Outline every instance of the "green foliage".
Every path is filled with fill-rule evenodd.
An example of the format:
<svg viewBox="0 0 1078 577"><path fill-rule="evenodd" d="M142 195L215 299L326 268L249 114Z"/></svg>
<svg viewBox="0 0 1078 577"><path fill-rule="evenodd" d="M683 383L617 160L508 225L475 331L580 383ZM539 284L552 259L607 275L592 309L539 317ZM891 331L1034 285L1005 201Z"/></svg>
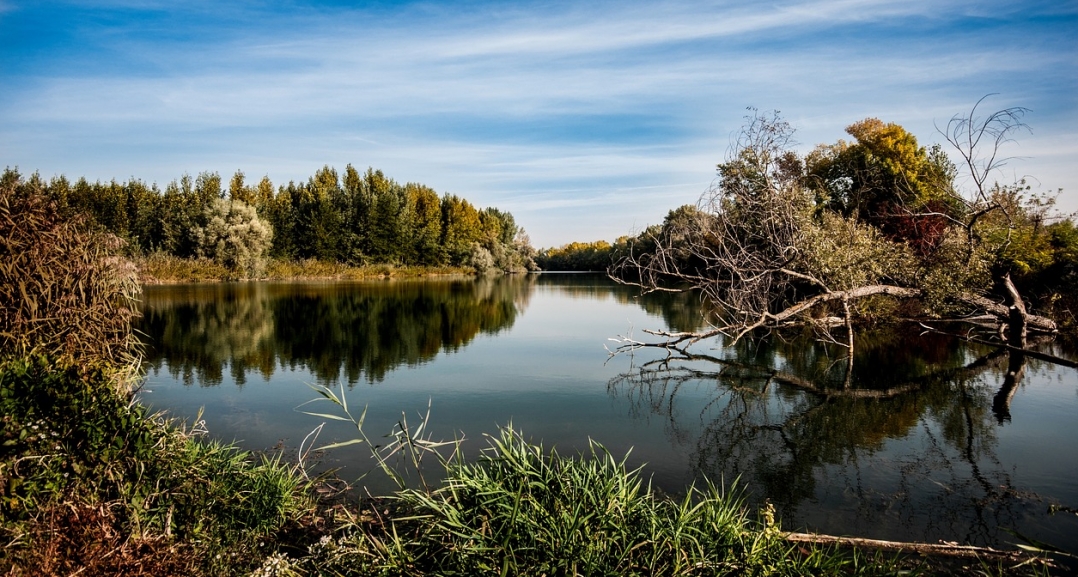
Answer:
<svg viewBox="0 0 1078 577"><path fill-rule="evenodd" d="M111 388L107 371L71 366L43 357L5 362L0 368L0 408L4 425L0 438L0 513L6 521L0 530L6 542L18 544L7 551L9 567L40 565L47 535L35 530L57 509L99 506L108 511L106 532L126 536L123 541L167 539L194 555L191 561L204 572L227 574L258 559L258 541L271 536L308 509L297 472L274 460L252 461L251 456L230 446L196 440L191 434L147 415L146 410Z"/></svg>
<svg viewBox="0 0 1078 577"><path fill-rule="evenodd" d="M849 290L857 287L886 283L908 283L913 277L916 264L906 245L888 240L874 227L860 223L835 213L827 212L804 227L800 258L796 260L796 266L799 271L818 280L830 290Z"/></svg>
<svg viewBox="0 0 1078 577"><path fill-rule="evenodd" d="M424 454L436 454L446 476L440 488L402 489L391 499L391 516L378 515L369 523L357 523L341 539L325 539L310 549L310 555L286 567L298 574L439 575L774 575L885 574L895 567L878 559L868 564L857 551L845 557L814 546L798 549L787 543L771 508L763 510L757 520L749 517L736 490L728 492L709 484L704 490L692 489L679 501L657 496L636 470L631 470L595 442L588 454L573 458L526 442L522 434L505 427L474 464L463 461L457 444L450 457L442 457L438 450L447 445L422 438L422 423L412 431L404 424L387 447L375 451L385 467L387 455L404 452L410 465L418 465ZM327 390L325 397L347 409L342 399ZM282 559L273 559L268 564L282 565Z"/></svg>
<svg viewBox="0 0 1078 577"><path fill-rule="evenodd" d="M81 216L68 217L43 194L41 181L36 178L24 181L16 171L6 170L0 180L0 335L0 359L37 354L47 354L90 364L105 362L125 366L136 346L130 331L136 297L139 292L133 265L118 255L123 242L115 236L92 230Z"/></svg>
<svg viewBox="0 0 1078 577"><path fill-rule="evenodd" d="M404 260L409 263L414 264L440 265L446 262L444 247L440 244L441 230L441 201L434 190L422 185L409 183L404 187L413 216L411 220L411 249Z"/></svg>
<svg viewBox="0 0 1078 577"><path fill-rule="evenodd" d="M276 190L267 176L250 186L243 171L236 171L225 189L218 173L205 172L192 179L188 174L168 184L163 192L139 181L91 183L81 178L73 185L61 176L46 184L34 174L32 183L54 200L65 214L81 213L98 226L126 240L134 256L158 253L192 260L214 251L207 245L206 230L216 215L236 215L236 211L223 212L219 201L226 198L255 208L257 220L243 217L243 222L263 222L274 232L268 255L281 259L335 261L350 265L385 264L434 267L466 265L473 257L472 243L478 243L492 256L494 269L512 273L534 269L533 250L511 214L494 208L479 209L457 196L440 197L432 188L414 183L402 185L373 168L361 173L349 164L341 176L333 167L324 166L305 182L290 182ZM213 258L230 270L231 277L257 274L257 258L252 261L241 247L262 244L251 239L230 243L224 258ZM235 229L232 234L210 234L218 238L236 238Z"/></svg>
<svg viewBox="0 0 1078 577"><path fill-rule="evenodd" d="M861 218L871 219L881 217L887 204L920 209L934 199L951 203L951 183L955 175L955 168L938 145L929 151L918 145L916 137L895 123L885 123L876 118L869 118L847 126L846 131L857 140L852 144L841 140L833 145L819 145L806 159L808 183L816 188L819 197L825 199L829 206L846 214L860 214Z"/></svg>
<svg viewBox="0 0 1078 577"><path fill-rule="evenodd" d="M536 258L536 263L542 270L551 271L605 271L612 263L613 247L606 241L601 240L592 242L572 242L559 247L540 250Z"/></svg>
<svg viewBox="0 0 1078 577"><path fill-rule="evenodd" d="M0 456L3 468L0 478L0 511L6 519L25 519L50 500L61 498L75 483L96 484L95 499L112 500L133 489L140 490L135 482L140 468L153 459L156 443L151 426L140 409L129 405L108 383L108 374L97 368L59 367L43 356L28 360L7 361L0 369L0 411L4 416Z"/></svg>
<svg viewBox="0 0 1078 577"><path fill-rule="evenodd" d="M1051 234L1046 225L1054 199L1030 194L1030 187L1023 180L1014 185L1008 186L995 185L989 192L990 201L998 207L977 220L974 230L985 249L994 255L994 267L1020 277L1038 273L1052 265L1055 260L1055 252Z"/></svg>
<svg viewBox="0 0 1078 577"><path fill-rule="evenodd" d="M442 227L442 244L452 264L463 264L472 253L472 244L481 241L482 233L479 213L469 202L454 195L445 194L442 199L441 205Z"/></svg>
<svg viewBox="0 0 1078 577"><path fill-rule="evenodd" d="M1007 109L978 122L968 118L953 119L945 135L962 157L975 189L962 194L955 181L959 171L940 147L922 148L915 137L899 125L870 118L846 127L856 141L821 145L803 158L791 149L793 129L776 114L762 115L753 110L729 158L718 166L719 181L696 205L673 210L663 223L616 244L612 274L647 291L697 288L719 307L719 330L741 335L760 327L773 328L794 316L847 299L873 298L875 314L888 307L887 299L922 297L928 314L943 315L983 308L988 300L1006 300L1002 279L1009 274L1020 292L1032 297L1034 308L1064 308L1061 279L1075 277L1066 226L1052 211L1055 198L1032 195L1027 184L986 186L985 179L999 168L998 149L1010 133L1021 127L1022 109ZM995 149L981 152L978 135ZM1040 319L1044 328L1052 321Z"/></svg>
<svg viewBox="0 0 1078 577"><path fill-rule="evenodd" d="M465 264L475 269L478 273L483 274L493 272L495 268L495 261L494 257L489 250L477 242L472 242L467 259Z"/></svg>

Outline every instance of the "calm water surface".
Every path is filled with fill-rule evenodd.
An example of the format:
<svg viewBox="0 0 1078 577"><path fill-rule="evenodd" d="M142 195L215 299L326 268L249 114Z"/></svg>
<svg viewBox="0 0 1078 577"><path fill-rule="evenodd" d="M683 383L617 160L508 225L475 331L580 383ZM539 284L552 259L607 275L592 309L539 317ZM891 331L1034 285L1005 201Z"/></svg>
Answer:
<svg viewBox="0 0 1078 577"><path fill-rule="evenodd" d="M389 432L404 412L413 423L429 407L434 438L464 437L470 455L487 445L482 437L509 423L533 440L567 455L586 449L591 438L645 471L662 490L675 494L704 479L738 481L756 504L767 498L779 509L785 527L894 540L950 541L999 546L1018 541L1007 529L1078 552L1078 372L941 337L891 331L859 334L857 364L847 377L843 351L808 338L696 346L696 359L667 358L656 350L609 358L610 337L643 337L643 329L693 330L700 324L700 308L690 295L641 296L600 276L543 274L505 278L354 282L209 284L146 288L140 329L148 342L149 374L141 398L148 405L189 421L202 410L210 435L251 449L294 448L323 420L296 409L318 395L309 386L322 383L344 393L354 407L368 407L364 429L373 439ZM372 467L365 448L351 446L324 454L317 468L340 468L342 478L357 479ZM319 445L354 437L351 425L327 420ZM374 494L392 489L384 478L371 474L358 482ZM1049 343L1046 350L1074 359L1074 352ZM329 404L306 409L332 413Z"/></svg>

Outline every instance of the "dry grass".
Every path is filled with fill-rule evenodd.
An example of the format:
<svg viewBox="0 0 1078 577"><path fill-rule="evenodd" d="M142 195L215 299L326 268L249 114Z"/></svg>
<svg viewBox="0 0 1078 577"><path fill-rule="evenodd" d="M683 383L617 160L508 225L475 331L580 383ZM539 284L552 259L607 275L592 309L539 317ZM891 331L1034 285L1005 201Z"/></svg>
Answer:
<svg viewBox="0 0 1078 577"><path fill-rule="evenodd" d="M93 230L83 217L65 215L33 185L13 178L5 178L0 184L0 352L13 357L43 354L81 364L105 363L119 367L131 365L137 343L131 332L131 322L135 314L135 301L140 291L134 266L119 255L123 242L115 236Z"/></svg>
<svg viewBox="0 0 1078 577"><path fill-rule="evenodd" d="M463 267L447 267L403 266L386 264L355 266L343 263L322 261L311 259L299 261L275 260L270 261L267 271L267 278L277 280L305 278L310 279L328 279L349 280L371 278L408 277L461 274L474 274L474 269Z"/></svg>
<svg viewBox="0 0 1078 577"><path fill-rule="evenodd" d="M65 577L78 574L91 575L159 576L163 577L193 575L197 570L190 545L185 542L177 542L163 534L135 536L125 529L112 508L102 504L95 505L62 503L40 513L38 522L30 525L32 532L23 537L35 546L26 548L4 574L10 577Z"/></svg>
<svg viewBox="0 0 1078 577"><path fill-rule="evenodd" d="M299 261L273 259L268 263L264 280L353 280L379 278L411 278L427 276L475 274L473 269L464 267L441 267L401 266L388 264L355 266L342 263L310 259ZM237 280L236 276L224 267L208 259L185 259L161 253L155 253L136 260L139 279L143 284L157 284L224 281Z"/></svg>

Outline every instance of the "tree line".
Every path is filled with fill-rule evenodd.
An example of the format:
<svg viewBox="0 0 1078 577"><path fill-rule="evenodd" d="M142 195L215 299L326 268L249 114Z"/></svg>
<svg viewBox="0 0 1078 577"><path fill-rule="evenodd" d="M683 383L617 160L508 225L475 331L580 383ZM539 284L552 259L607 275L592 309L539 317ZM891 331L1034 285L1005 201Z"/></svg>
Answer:
<svg viewBox="0 0 1078 577"><path fill-rule="evenodd" d="M536 268L529 239L510 213L494 208L479 208L457 195L440 195L430 187L415 183L400 184L374 168L361 173L349 164L342 175L327 165L305 181L275 187L268 176L251 185L240 170L225 184L217 172L203 172L193 178L187 174L161 188L138 180L89 183L84 177L72 182L62 175L47 181L35 172L26 179L15 169L7 168L1 179L12 186L44 194L66 211L85 214L102 228L127 241L131 254L162 253L182 258L210 258L245 276L257 276L266 257L294 260L315 259L357 265L384 264L439 267L444 266L472 267L482 272L496 270L519 272Z"/></svg>

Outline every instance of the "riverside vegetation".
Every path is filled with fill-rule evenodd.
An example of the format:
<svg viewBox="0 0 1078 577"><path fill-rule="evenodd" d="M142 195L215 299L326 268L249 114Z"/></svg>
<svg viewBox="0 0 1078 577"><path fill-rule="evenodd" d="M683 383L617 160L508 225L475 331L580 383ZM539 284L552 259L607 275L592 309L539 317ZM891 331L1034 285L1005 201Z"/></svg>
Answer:
<svg viewBox="0 0 1078 577"><path fill-rule="evenodd" d="M974 574L1047 572L1046 566L1024 558L978 558L953 566L790 540L770 508L748 511L735 489L710 485L692 489L677 500L653 492L640 470L631 470L596 443L588 454L569 457L527 442L508 426L476 462L464 461L457 443L438 443L404 418L381 446L369 445L386 472L401 482L397 493L346 508L319 498L320 481L280 456L254 455L207 439L200 421L184 424L146 412L131 392L138 384L139 344L130 331L139 288L134 267L124 257L123 241L96 217L80 213L50 193L65 187L32 177L28 182L9 169L0 180L0 411L4 423L0 436L0 571L7 575L296 575L653 574L864 575L950 571ZM184 214L202 224L192 228L161 229L192 251L214 251L212 259L239 276L254 272L251 247L268 239L255 221L259 214L206 194L207 203L187 212L163 209L162 215ZM358 443L371 443L343 397L323 387L320 396L340 410L317 415L355 422ZM476 257L475 244L460 244L442 254L450 265ZM252 242L245 247L227 240L232 233ZM203 176L203 191L212 191L211 176ZM185 198L182 182L173 200Z"/></svg>
<svg viewBox="0 0 1078 577"><path fill-rule="evenodd" d="M505 271L522 272L536 268L528 236L510 213L493 208L479 209L458 195L441 195L423 184L401 184L372 169L361 173L348 164L342 176L326 165L306 181L275 188L267 176L254 186L247 185L243 171L237 171L225 188L219 174L204 172L194 178L185 175L162 190L138 180L90 183L82 177L73 183L61 175L47 181L35 173L26 178L10 167L0 177L4 187L31 190L52 200L64 214L82 214L88 223L125 241L123 253L138 263L144 282L223 280L253 278L346 278Z"/></svg>
<svg viewBox="0 0 1078 577"><path fill-rule="evenodd" d="M659 345L694 342L721 334L741 336L811 321L827 340L842 340L853 350L852 327L898 317L940 320L973 319L977 324L1012 328L1009 343L1023 349L1025 334L1078 329L1078 301L1070 288L1078 281L1078 230L1072 217L1054 211L1055 194L1034 194L1026 181L997 182L1007 161L1002 148L1024 129L1022 108L1011 108L984 115L978 102L968 116L955 116L942 133L959 162L953 162L942 146L924 147L901 126L870 117L846 128L855 141L820 145L805 156L793 150L794 129L780 117L752 111L725 162L718 164L718 180L698 201L670 211L664 222L613 242L574 243L538 252L536 260L544 270L608 270L613 278L648 291L694 291L715 305L709 330L662 340ZM830 325L844 326L848 335L833 334Z"/></svg>

